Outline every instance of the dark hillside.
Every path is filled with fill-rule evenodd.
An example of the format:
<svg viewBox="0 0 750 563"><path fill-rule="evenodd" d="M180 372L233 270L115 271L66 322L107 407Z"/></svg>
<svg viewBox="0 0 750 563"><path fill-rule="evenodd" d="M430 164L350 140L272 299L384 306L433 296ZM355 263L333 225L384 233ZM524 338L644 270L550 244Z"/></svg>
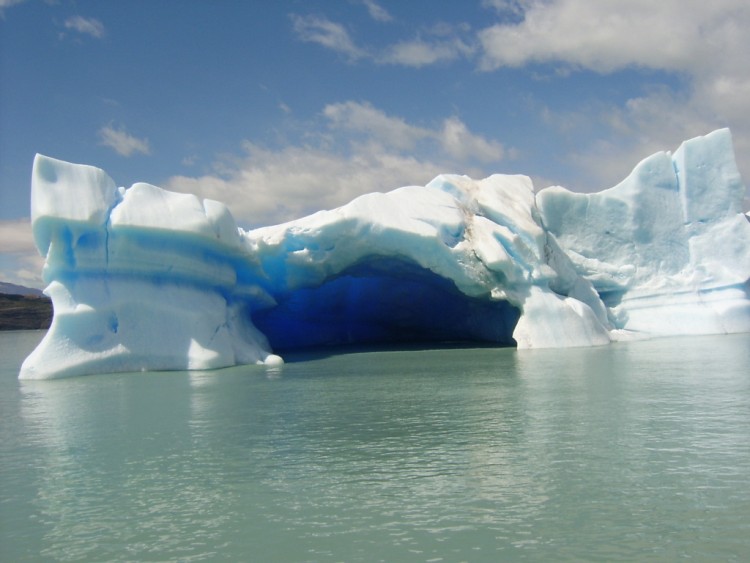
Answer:
<svg viewBox="0 0 750 563"><path fill-rule="evenodd" d="M0 330L14 330L45 329L49 327L52 317L52 307L51 300L46 297L31 296L27 295L0 294Z"/></svg>
<svg viewBox="0 0 750 563"><path fill-rule="evenodd" d="M0 294L28 295L33 296L42 297L43 293L41 289L32 288L16 284L5 282L0 281Z"/></svg>

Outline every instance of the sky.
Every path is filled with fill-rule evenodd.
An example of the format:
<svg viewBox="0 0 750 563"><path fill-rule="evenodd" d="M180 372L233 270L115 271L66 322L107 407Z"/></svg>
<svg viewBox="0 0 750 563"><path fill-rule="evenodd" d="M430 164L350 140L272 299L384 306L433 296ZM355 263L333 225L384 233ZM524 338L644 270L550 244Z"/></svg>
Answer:
<svg viewBox="0 0 750 563"><path fill-rule="evenodd" d="M140 181L225 202L242 228L274 224L344 204L360 194L427 182L439 173L458 173L480 178L493 173L528 174L538 189L554 184L585 193L617 185L642 158L658 151L676 149L682 141L725 126L732 129L738 166L745 179L750 177L750 4L747 0L418 0L0 0L0 280L41 288L42 257L34 249L29 218L30 174L35 153L102 168L122 187Z"/></svg>

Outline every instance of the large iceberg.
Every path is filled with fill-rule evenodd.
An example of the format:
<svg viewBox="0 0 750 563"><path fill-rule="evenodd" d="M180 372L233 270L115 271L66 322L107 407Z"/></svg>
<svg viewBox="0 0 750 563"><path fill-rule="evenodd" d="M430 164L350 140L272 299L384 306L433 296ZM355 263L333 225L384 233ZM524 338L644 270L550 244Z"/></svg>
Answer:
<svg viewBox="0 0 750 563"><path fill-rule="evenodd" d="M440 175L428 184L364 195L341 207L284 224L243 231L223 204L141 183L121 189L101 170L36 155L32 178L32 223L36 245L46 260L43 274L54 305L54 320L46 336L21 367L20 378L39 379L99 372L214 368L247 363L280 364L283 360L273 353L299 348L349 344L470 341L514 345L521 349L602 345L614 340L662 335L750 332L750 224L741 208L745 190L735 164L730 132L725 129L687 141L673 155L663 151L646 159L619 185L595 194L579 194L555 186L536 193L528 176L495 175L478 181L459 175Z"/></svg>

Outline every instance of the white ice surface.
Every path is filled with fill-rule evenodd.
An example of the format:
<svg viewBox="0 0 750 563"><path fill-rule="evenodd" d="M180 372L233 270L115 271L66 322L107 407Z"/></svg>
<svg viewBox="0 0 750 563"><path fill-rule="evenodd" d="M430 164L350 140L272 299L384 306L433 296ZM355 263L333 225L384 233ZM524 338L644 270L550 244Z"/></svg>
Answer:
<svg viewBox="0 0 750 563"><path fill-rule="evenodd" d="M750 331L750 224L741 207L745 191L736 168L728 129L685 142L674 154L659 153L641 162L623 183L595 194L578 194L555 186L535 193L529 177L496 175L481 180L442 174L428 184L365 195L344 206L280 225L243 232L222 203L139 183L128 189L118 188L102 170L37 155L32 176L32 218L35 241L46 261L44 274L55 309L53 325L37 349L25 360L19 377L33 379L113 371L207 369L251 362L277 366L284 361L271 350L332 344L388 342L470 340L532 348L602 345L623 338Z"/></svg>
<svg viewBox="0 0 750 563"><path fill-rule="evenodd" d="M557 186L538 192L537 202L545 227L572 261L578 274L592 283L610 312L610 317L616 328L656 335L705 334L750 331L750 303L747 283L750 276L750 225L740 208L745 190L735 163L729 129L724 129L685 142L674 154L658 153L642 161L625 180L613 188L592 194L576 194Z"/></svg>

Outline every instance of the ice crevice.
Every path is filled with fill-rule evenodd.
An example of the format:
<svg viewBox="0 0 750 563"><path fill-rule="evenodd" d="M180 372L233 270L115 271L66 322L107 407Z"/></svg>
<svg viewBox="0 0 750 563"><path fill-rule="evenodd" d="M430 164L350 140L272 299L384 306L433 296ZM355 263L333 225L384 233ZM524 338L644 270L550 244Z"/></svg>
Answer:
<svg viewBox="0 0 750 563"><path fill-rule="evenodd" d="M663 152L644 159L622 183L597 193L579 194L555 185L536 192L528 176L496 174L481 180L455 175L440 175L425 186L408 186L385 193L366 194L343 206L279 225L240 230L226 205L140 183L121 189L100 169L37 155L32 172L32 225L36 245L45 259L44 276L54 307L53 324L43 340L22 365L20 378L37 379L117 371L204 369L252 363L277 366L284 362L276 353L310 347L368 344L475 342L514 346L520 349L603 345L625 337L750 332L750 223L741 206L746 192L735 164L730 132L725 129L686 141L674 154Z"/></svg>

